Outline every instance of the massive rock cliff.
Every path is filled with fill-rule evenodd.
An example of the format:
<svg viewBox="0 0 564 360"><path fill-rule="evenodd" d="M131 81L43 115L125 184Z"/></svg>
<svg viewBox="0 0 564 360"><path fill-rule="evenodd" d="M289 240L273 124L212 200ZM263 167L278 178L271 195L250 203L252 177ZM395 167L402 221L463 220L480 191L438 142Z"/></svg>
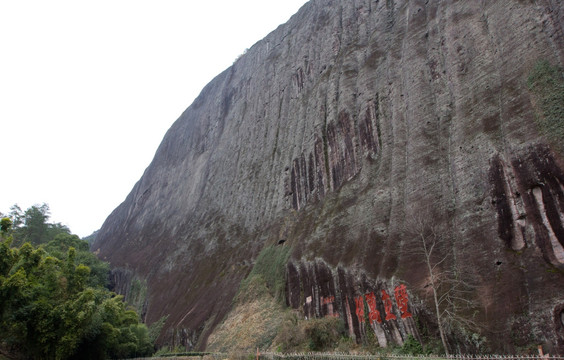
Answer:
<svg viewBox="0 0 564 360"><path fill-rule="evenodd" d="M402 342L408 334L421 335L415 318L435 326L428 265L436 266L463 285L472 308L460 315L475 324L491 350L514 351L517 345L539 343L554 352L564 353L564 164L558 135L542 126L553 115L562 121L561 104L546 100L547 86L562 90L562 73L557 69L551 83L534 86L536 70L564 64L564 4L558 1L311 0L293 17L258 43L206 86L194 102L170 128L145 173L122 204L107 218L92 248L113 266L116 288L127 293L133 279L146 284L144 315L149 324L168 315L160 341L181 341L182 345L205 347L208 336L226 316L242 279L249 273L260 250L274 244L291 248L285 277L287 303L309 317L329 315L343 317L350 335L358 340L372 330L381 346ZM434 255L427 263L422 255L422 243L437 244Z"/></svg>

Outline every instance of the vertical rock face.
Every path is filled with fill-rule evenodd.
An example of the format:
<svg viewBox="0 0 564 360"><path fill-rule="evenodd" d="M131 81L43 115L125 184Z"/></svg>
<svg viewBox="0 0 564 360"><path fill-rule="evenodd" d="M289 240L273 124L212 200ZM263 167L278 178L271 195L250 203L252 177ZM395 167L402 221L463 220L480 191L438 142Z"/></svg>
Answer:
<svg viewBox="0 0 564 360"><path fill-rule="evenodd" d="M419 336L412 315L426 320L433 306L424 263L416 250L420 247L416 223L431 225L443 244L437 252L443 269L452 269L471 285L474 314L464 314L481 325L492 349L513 352L516 344L541 343L552 352L564 353L563 309L564 305L564 176L563 159L540 134L534 119L542 115L538 99L527 86L527 77L540 59L561 66L564 60L564 4L555 0L525 1L311 0L292 18L255 45L231 67L213 79L167 133L151 164L124 202L107 218L93 246L100 257L147 280L146 321L152 322L169 315L161 339L203 348L210 332L226 315L239 285L262 246L284 240L293 250L287 269L287 304L311 316L341 316L355 339L372 330L380 344L401 343L409 333Z"/></svg>

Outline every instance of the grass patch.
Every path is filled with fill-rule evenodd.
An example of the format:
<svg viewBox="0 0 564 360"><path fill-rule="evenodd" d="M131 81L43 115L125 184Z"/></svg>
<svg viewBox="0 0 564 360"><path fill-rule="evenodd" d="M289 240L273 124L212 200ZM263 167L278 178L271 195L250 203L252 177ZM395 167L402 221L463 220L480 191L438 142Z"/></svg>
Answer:
<svg viewBox="0 0 564 360"><path fill-rule="evenodd" d="M161 318L150 325L149 326L149 337L152 343L156 343L157 340L165 323L168 318L168 315L162 317Z"/></svg>
<svg viewBox="0 0 564 360"><path fill-rule="evenodd" d="M238 302L251 300L255 297L261 296L265 288L257 285L257 282L264 281L266 289L270 295L279 301L285 300L285 277L286 265L291 251L291 247L285 246L267 246L261 251L256 260L253 268L246 279L242 280L238 295L236 298Z"/></svg>
<svg viewBox="0 0 564 360"><path fill-rule="evenodd" d="M564 149L562 142L564 139L564 73L561 67L551 65L547 60L539 60L529 75L527 82L528 87L534 94L538 111L537 110L536 122L540 132L562 152Z"/></svg>
<svg viewBox="0 0 564 360"><path fill-rule="evenodd" d="M290 255L291 248L287 246L266 246L259 254L252 269L249 274L241 283L233 304L233 308L223 322L209 337L207 349L222 352L239 352L252 351L258 348L262 350L269 349L278 333L285 315L289 310L285 306L285 278L286 264Z"/></svg>
<svg viewBox="0 0 564 360"><path fill-rule="evenodd" d="M230 353L235 352L252 352L258 348L262 351L269 349L274 339L278 333L286 311L288 311L282 304L273 297L267 287L262 275L254 275L246 279L245 289L240 292L233 308L222 324L217 327L208 339L207 350Z"/></svg>

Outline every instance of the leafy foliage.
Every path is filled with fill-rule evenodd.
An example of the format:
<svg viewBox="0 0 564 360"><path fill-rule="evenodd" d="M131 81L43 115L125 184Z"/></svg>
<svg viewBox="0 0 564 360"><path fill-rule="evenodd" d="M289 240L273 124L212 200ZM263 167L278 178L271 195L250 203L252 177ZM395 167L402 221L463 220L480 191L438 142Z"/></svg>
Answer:
<svg viewBox="0 0 564 360"><path fill-rule="evenodd" d="M147 284L145 280L137 278L133 278L131 281L131 285L128 293L125 299L127 303L140 313L143 311L143 307L145 303L147 295Z"/></svg>
<svg viewBox="0 0 564 360"><path fill-rule="evenodd" d="M168 318L168 315L162 317L158 320L151 324L150 323L149 330L149 338L152 343L156 342L165 323Z"/></svg>
<svg viewBox="0 0 564 360"><path fill-rule="evenodd" d="M421 344L413 335L409 334L407 338L404 342L402 346L399 350L399 354L408 355L420 355L424 354L424 350Z"/></svg>
<svg viewBox="0 0 564 360"><path fill-rule="evenodd" d="M154 351L147 327L139 321L139 316L133 310L128 310L122 298L104 288L108 275L108 265L100 261L88 251L88 244L61 227L46 223L46 207L35 207L32 211L20 212L20 216L10 218L11 224L18 224L14 230L9 225L0 239L0 346L1 351L17 357L40 359L85 359L122 358L149 355ZM37 246L25 241L18 247L13 247L13 236L21 236L25 239L42 244Z"/></svg>
<svg viewBox="0 0 564 360"><path fill-rule="evenodd" d="M13 240L13 244L19 246L26 242L36 245L45 244L54 239L57 235L62 234L70 235L70 230L65 226L60 223L49 223L50 211L48 204L44 204L38 205L33 205L24 212L17 204L12 206L8 218L12 222L8 229L1 231L6 236L11 236Z"/></svg>
<svg viewBox="0 0 564 360"><path fill-rule="evenodd" d="M309 349L315 351L321 351L333 347L345 333L345 327L342 319L331 317L324 317L326 318L315 319L305 322L305 328L304 328L306 336L309 341Z"/></svg>
<svg viewBox="0 0 564 360"><path fill-rule="evenodd" d="M9 231L13 224L10 218L8 217L3 217L0 221L0 230L3 236L4 235Z"/></svg>
<svg viewBox="0 0 564 360"><path fill-rule="evenodd" d="M306 320L302 320L294 313L288 313L274 342L279 345L279 350L283 352L318 351L330 351L335 349L343 343L346 339L345 323L342 319L333 317L315 318Z"/></svg>
<svg viewBox="0 0 564 360"><path fill-rule="evenodd" d="M76 252L76 262L87 266L90 270L90 275L88 285L94 287L106 287L108 283L109 265L106 263L101 261L93 254L89 250L87 242L81 239L76 235L67 234L61 233L56 236L43 247L50 255L62 260L66 255L70 248L74 248Z"/></svg>

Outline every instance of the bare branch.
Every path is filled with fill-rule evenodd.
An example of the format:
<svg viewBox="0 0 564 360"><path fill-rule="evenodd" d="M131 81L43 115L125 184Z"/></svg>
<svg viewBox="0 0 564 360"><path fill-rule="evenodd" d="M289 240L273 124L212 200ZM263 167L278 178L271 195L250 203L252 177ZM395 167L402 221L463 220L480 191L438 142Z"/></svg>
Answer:
<svg viewBox="0 0 564 360"><path fill-rule="evenodd" d="M455 328L479 329L478 325L474 320L465 318L462 314L462 310L466 311L477 306L472 298L473 292L472 286L463 280L460 273L457 269L448 267L452 259L452 254L448 244L449 237L441 230L439 224L431 223L427 218L412 218L410 229L413 233L413 238L416 242L416 246L410 249L411 253L419 256L428 272L429 282L422 287L427 291L430 287L433 299L437 325L446 354L449 354L445 331L451 331Z"/></svg>

